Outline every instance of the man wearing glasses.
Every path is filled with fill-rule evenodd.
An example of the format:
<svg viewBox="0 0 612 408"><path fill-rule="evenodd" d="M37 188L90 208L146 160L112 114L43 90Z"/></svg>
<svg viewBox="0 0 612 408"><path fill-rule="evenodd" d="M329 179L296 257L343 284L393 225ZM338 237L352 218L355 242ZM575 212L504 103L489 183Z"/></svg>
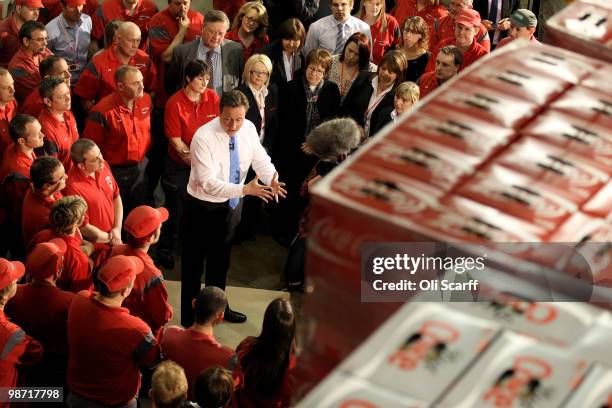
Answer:
<svg viewBox="0 0 612 408"><path fill-rule="evenodd" d="M278 182L278 174L270 158L261 144L255 126L245 118L249 105L247 98L242 92L235 90L223 93L220 102L220 117L214 119L198 129L191 143L191 168L183 219L189 221L184 224L182 241L181 324L185 327L192 326L194 319L192 300L199 294L204 260L207 255L205 286L215 286L224 290L230 262L233 235L241 216L243 196L255 196L266 202L285 197L284 183ZM241 323L246 320L246 315L230 309L227 305L224 315L226 322ZM251 165L257 176L245 184L248 170ZM265 183L260 185L260 179Z"/></svg>
<svg viewBox="0 0 612 408"><path fill-rule="evenodd" d="M350 13L353 7L353 0L330 0L332 15L322 18L312 24L309 29L302 52L305 57L310 51L314 49L320 48L328 50L331 54L340 54L347 39L354 33L359 32L366 34L371 45L372 41L370 27L367 23L351 15Z"/></svg>
<svg viewBox="0 0 612 408"><path fill-rule="evenodd" d="M39 9L44 7L42 0L17 0L15 3L15 9L11 16L6 18L0 22L0 67L7 68L11 59L20 48L19 31L23 24L28 21L36 21L39 16ZM7 8L9 2L5 2Z"/></svg>
<svg viewBox="0 0 612 408"><path fill-rule="evenodd" d="M205 14L201 38L176 47L173 52L171 61L166 79L166 90L170 96L181 88L184 83L185 73L185 68L190 61L197 59L204 61L210 66L210 80L208 87L214 89L218 95L235 88L239 85L244 66L243 55L243 47L238 43L224 38L229 27L229 21L224 12L217 10L211 10Z"/></svg>
<svg viewBox="0 0 612 408"><path fill-rule="evenodd" d="M9 63L8 68L15 82L15 96L19 104L23 102L30 93L39 86L41 79L39 68L40 62L53 53L47 47L47 32L45 27L42 23L35 21L29 21L23 24L19 32L19 36L21 47L13 57Z"/></svg>

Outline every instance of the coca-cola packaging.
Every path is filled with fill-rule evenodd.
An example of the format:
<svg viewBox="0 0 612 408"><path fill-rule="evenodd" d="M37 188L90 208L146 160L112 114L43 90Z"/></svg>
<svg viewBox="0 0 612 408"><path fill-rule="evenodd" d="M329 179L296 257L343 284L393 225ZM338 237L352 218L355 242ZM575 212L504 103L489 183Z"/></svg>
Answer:
<svg viewBox="0 0 612 408"><path fill-rule="evenodd" d="M457 112L432 105L428 105L412 116L410 120L403 123L387 136L388 140L401 143L416 139L426 139L435 143L473 157L487 159L510 143L516 135L512 129L508 129L475 119Z"/></svg>
<svg viewBox="0 0 612 408"><path fill-rule="evenodd" d="M612 337L612 317L609 312L603 312L588 331L584 333L580 340L573 344L571 348L572 353L582 356L593 361L605 364L612 367L612 353L610 350L610 340Z"/></svg>
<svg viewBox="0 0 612 408"><path fill-rule="evenodd" d="M592 89L581 87L575 87L566 93L550 105L550 109L555 109L601 127L608 129L612 128L612 95L608 94Z"/></svg>
<svg viewBox="0 0 612 408"><path fill-rule="evenodd" d="M583 203L596 193L609 179L608 174L576 155L570 154L562 149L530 137L523 137L518 142L513 144L498 157L494 162L527 175L536 181L547 184L553 188L560 195L579 204Z"/></svg>
<svg viewBox="0 0 612 408"><path fill-rule="evenodd" d="M513 216L542 227L549 231L553 230L570 216L577 209L575 204L555 194L547 188L546 184L536 182L528 176L512 171L497 165L492 165L482 170L457 190L458 194L502 211Z"/></svg>
<svg viewBox="0 0 612 408"><path fill-rule="evenodd" d="M609 408L612 404L612 369L601 365L594 365L589 370L585 378L576 391L563 406L565 408L582 407L580 408Z"/></svg>
<svg viewBox="0 0 612 408"><path fill-rule="evenodd" d="M455 312L434 303L410 303L403 307L390 318L340 366L340 369L376 384L379 388L388 389L432 403L469 367L472 362L488 345L499 330L496 324Z"/></svg>
<svg viewBox="0 0 612 408"><path fill-rule="evenodd" d="M583 205L581 210L585 213L592 216L597 217L605 218L610 220L612 213L612 182L608 182L602 189L587 202Z"/></svg>
<svg viewBox="0 0 612 408"><path fill-rule="evenodd" d="M336 373L331 375L327 378L318 386L303 400L297 406L297 408L426 408L431 405L411 397L382 388L363 379L357 378L345 373Z"/></svg>
<svg viewBox="0 0 612 408"><path fill-rule="evenodd" d="M485 352L453 388L435 405L441 408L505 407L520 408L526 407L535 408L559 407L573 391L588 367L588 362L581 358L570 354L565 350L510 332L504 332Z"/></svg>
<svg viewBox="0 0 612 408"><path fill-rule="evenodd" d="M609 95L612 94L612 81L609 79L612 78L612 65L607 65L595 71L585 78L580 84L583 87L598 90L599 92L603 92Z"/></svg>

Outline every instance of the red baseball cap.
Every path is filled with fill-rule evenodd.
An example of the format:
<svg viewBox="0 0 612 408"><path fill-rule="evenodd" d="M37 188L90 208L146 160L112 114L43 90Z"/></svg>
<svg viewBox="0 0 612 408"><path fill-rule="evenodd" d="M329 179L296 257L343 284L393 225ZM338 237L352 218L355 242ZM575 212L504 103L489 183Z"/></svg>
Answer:
<svg viewBox="0 0 612 408"><path fill-rule="evenodd" d="M464 25L468 27L475 27L480 26L481 22L481 18L479 12L471 8L464 8L458 12L455 18L455 23L459 23Z"/></svg>
<svg viewBox="0 0 612 408"><path fill-rule="evenodd" d="M30 8L37 8L35 9L43 8L44 6L41 0L16 0L14 5L24 5Z"/></svg>
<svg viewBox="0 0 612 408"><path fill-rule="evenodd" d="M133 256L118 255L108 259L103 266L99 269L97 277L107 288L111 292L115 292L123 289L129 286L136 276L142 272L145 264L138 258Z"/></svg>
<svg viewBox="0 0 612 408"><path fill-rule="evenodd" d="M24 264L18 261L10 261L4 258L0 258L0 290L7 288L12 282L19 279L23 276L25 272L25 268Z"/></svg>
<svg viewBox="0 0 612 408"><path fill-rule="evenodd" d="M66 0L66 5L69 7L76 7L80 5L84 5L86 4L86 0Z"/></svg>
<svg viewBox="0 0 612 408"><path fill-rule="evenodd" d="M36 245L29 255L26 261L26 268L28 273L42 279L46 279L53 276L56 278L60 275L58 272L63 262L63 257L67 250L67 246L63 239L57 238L51 239L53 240Z"/></svg>
<svg viewBox="0 0 612 408"><path fill-rule="evenodd" d="M168 220L169 214L167 209L163 207L155 208L144 205L134 208L128 215L124 222L124 229L136 238L142 238L151 235L164 222Z"/></svg>

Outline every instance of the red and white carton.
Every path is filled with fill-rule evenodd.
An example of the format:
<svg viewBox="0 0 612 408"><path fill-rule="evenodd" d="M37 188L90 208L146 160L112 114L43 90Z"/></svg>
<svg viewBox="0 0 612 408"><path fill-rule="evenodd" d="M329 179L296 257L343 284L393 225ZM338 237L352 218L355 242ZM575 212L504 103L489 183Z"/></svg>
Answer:
<svg viewBox="0 0 612 408"><path fill-rule="evenodd" d="M464 302L453 304L455 310L477 317L492 321L503 327L523 335L561 347L569 347L577 343L588 330L593 327L602 312L600 309L583 303L575 302L538 302L505 293L492 293L488 302ZM486 298L487 294L481 294L481 298Z"/></svg>
<svg viewBox="0 0 612 408"><path fill-rule="evenodd" d="M601 365L594 365L588 372L585 378L576 391L568 400L564 406L568 408L577 407L583 407L604 408L612 406L612 369Z"/></svg>
<svg viewBox="0 0 612 408"><path fill-rule="evenodd" d="M599 317L591 328L583 335L579 341L572 345L571 350L573 354L579 355L593 361L605 364L612 367L612 354L610 351L610 340L612 337L612 317L609 312L604 312Z"/></svg>
<svg viewBox="0 0 612 408"><path fill-rule="evenodd" d="M360 159L363 162L375 167L385 168L407 177L413 178L437 187L446 192L450 190L474 172L482 160L425 140L416 138L399 141L387 137L372 145Z"/></svg>
<svg viewBox="0 0 612 408"><path fill-rule="evenodd" d="M473 157L487 159L507 145L517 136L514 131L466 116L454 111L431 105L428 105L403 123L387 136L389 140L396 141L403 143L410 140L423 138Z"/></svg>
<svg viewBox="0 0 612 408"><path fill-rule="evenodd" d="M562 149L530 137L523 137L516 143L512 145L493 162L530 176L535 181L547 184L553 188L561 195L570 200L580 204L585 202L599 190L609 179L608 174L579 157L568 153Z"/></svg>
<svg viewBox="0 0 612 408"><path fill-rule="evenodd" d="M334 373L327 378L321 383L296 406L298 408L428 408L430 405L409 396L384 389L363 379L357 378L345 373Z"/></svg>
<svg viewBox="0 0 612 408"><path fill-rule="evenodd" d="M538 105L525 99L516 98L490 88L474 86L471 82L454 82L452 87L448 87L429 100L427 105L439 106L449 110L455 110L471 117L503 127L517 129L538 113Z"/></svg>
<svg viewBox="0 0 612 408"><path fill-rule="evenodd" d="M341 364L340 369L371 382L382 388L389 389L429 402L435 401L470 365L477 356L487 347L499 330L496 324L458 313L434 303L409 303L403 307L390 318L365 342Z"/></svg>
<svg viewBox="0 0 612 408"><path fill-rule="evenodd" d="M549 231L553 230L576 211L576 205L548 190L545 184L534 182L530 177L511 171L501 166L493 165L482 170L457 190L458 194L488 206L493 207L513 216L542 227Z"/></svg>
<svg viewBox="0 0 612 408"><path fill-rule="evenodd" d="M579 118L565 114L559 111L551 110L539 116L525 128L521 130L521 134L552 144L591 162L607 173L612 175L612 128L606 128L602 126L587 122Z"/></svg>
<svg viewBox="0 0 612 408"><path fill-rule="evenodd" d="M587 122L595 124L608 129L612 128L612 95L595 90L578 86L567 92L560 98L551 104L549 108L558 110L570 115L580 118Z"/></svg>
<svg viewBox="0 0 612 408"><path fill-rule="evenodd" d="M581 211L591 216L605 218L610 221L612 217L612 182L608 182L601 190L587 202L583 205Z"/></svg>
<svg viewBox="0 0 612 408"><path fill-rule="evenodd" d="M526 99L539 105L545 105L570 87L572 84L561 79L548 75L542 75L536 72L514 69L512 66L502 67L486 65L480 65L477 69L466 74L463 79L479 87L484 87L493 89L502 93L508 93L517 98Z"/></svg>
<svg viewBox="0 0 612 408"><path fill-rule="evenodd" d="M588 362L579 357L571 355L565 350L510 332L503 332L461 379L436 405L441 408L505 407L520 408L526 407L537 408L559 407L577 386L588 367Z"/></svg>
<svg viewBox="0 0 612 408"><path fill-rule="evenodd" d="M581 86L599 91L605 93L609 95L612 94L612 81L609 79L612 78L612 64L607 64L594 72L584 79L580 84Z"/></svg>

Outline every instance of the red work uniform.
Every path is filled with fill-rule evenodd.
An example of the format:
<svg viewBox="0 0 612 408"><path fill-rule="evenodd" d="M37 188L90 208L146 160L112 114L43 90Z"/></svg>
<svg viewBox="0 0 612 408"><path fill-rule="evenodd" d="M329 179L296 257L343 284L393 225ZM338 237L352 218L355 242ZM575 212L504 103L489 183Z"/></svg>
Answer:
<svg viewBox="0 0 612 408"><path fill-rule="evenodd" d="M14 99L6 104L4 108L0 108L0 157L2 157L5 149L13 143L13 141L9 133L9 125L11 120L13 119L17 112L17 103Z"/></svg>
<svg viewBox="0 0 612 408"><path fill-rule="evenodd" d="M23 202L22 217L22 228L24 244L27 247L32 237L40 231L48 227L49 223L49 216L52 207L55 202L62 198L62 193L58 191L49 196L44 196L33 191L30 187L26 194Z"/></svg>
<svg viewBox="0 0 612 408"><path fill-rule="evenodd" d="M68 175L66 186L62 193L66 196L71 195L80 195L86 202L88 206L86 219L84 225L91 224L103 231L107 232L111 230L114 224L114 200L119 194L119 188L110 170L108 163L104 162L104 168L99 172L94 173L94 177L89 177L84 174L82 170L74 165Z"/></svg>
<svg viewBox="0 0 612 408"><path fill-rule="evenodd" d="M126 165L138 163L143 160L151 142L150 124L152 106L150 97L146 92L142 98L134 100L132 111L127 107L118 93L114 93L103 98L99 103L94 106L87 119L83 136L92 140L98 145L108 163L112 165Z"/></svg>
<svg viewBox="0 0 612 408"><path fill-rule="evenodd" d="M39 361L43 355L43 348L41 344L26 334L24 330L17 325L8 320L3 310L0 310L0 387L6 387L13 388L17 386L17 377L18 379L17 365L30 365ZM1 408L8 407L9 403L0 403Z"/></svg>
<svg viewBox="0 0 612 408"><path fill-rule="evenodd" d="M434 21L433 31L433 35L430 39L429 47L430 51L435 49L440 41L449 38L455 38L455 23L454 19L450 14L440 19ZM481 22L478 31L475 36L476 41L488 52L490 52L491 45L490 38L487 30Z"/></svg>
<svg viewBox="0 0 612 408"><path fill-rule="evenodd" d="M188 99L184 89L178 90L168 101L166 105L164 124L166 137L170 138L180 138L189 147L196 131L202 126L219 115L219 102L220 98L214 90L207 88L201 95L200 103L196 104ZM169 156L175 161L180 164L184 164L173 147L169 144L168 149Z"/></svg>
<svg viewBox="0 0 612 408"><path fill-rule="evenodd" d="M482 57L488 54L488 51L484 49L481 45L476 42L476 39L474 39L469 49L463 53L463 62L458 71L461 71L469 66ZM445 46L450 45L455 45L456 38L448 38L440 42L436 48L433 52L425 69L425 72L429 72L435 70L435 63L439 50Z"/></svg>
<svg viewBox="0 0 612 408"><path fill-rule="evenodd" d="M49 229L43 229L31 238L27 251L28 253L39 243L47 242L55 238L62 239L66 244L67 250L64 255L62 272L57 280L56 284L60 289L74 293L77 293L83 290L90 290L93 288L92 275L92 265L88 257L82 250L80 246L83 240L80 232L77 228L75 235L71 236L57 234Z"/></svg>
<svg viewBox="0 0 612 408"><path fill-rule="evenodd" d="M74 295L53 286L38 284L18 285L16 295L6 304L6 313L14 323L18 325L30 335L38 339L44 348L44 355L42 361L27 372L28 385L61 385L64 380L68 357L67 324L68 311Z"/></svg>
<svg viewBox="0 0 612 408"><path fill-rule="evenodd" d="M435 71L431 71L426 73L421 76L417 82L420 90L420 99L422 99L430 93L434 91L440 84L435 74Z"/></svg>
<svg viewBox="0 0 612 408"><path fill-rule="evenodd" d="M19 107L19 113L28 114L37 118L44 109L44 104L41 97L38 89L36 89L30 93Z"/></svg>
<svg viewBox="0 0 612 408"><path fill-rule="evenodd" d="M44 147L45 153L51 156L57 157L62 163L67 173L72 168L73 164L70 155L70 149L73 143L79 139L79 136L74 115L69 111L63 113L63 122L56 118L45 109L41 113L37 118L42 128L41 130L45 136Z"/></svg>
<svg viewBox="0 0 612 408"><path fill-rule="evenodd" d="M441 5L430 5L418 11L417 0L399 0L396 5L396 6L391 12L391 13L402 27L406 17L419 16L423 18L429 27L430 39L433 32L432 28L435 20L439 20L444 16L448 15L448 11Z"/></svg>
<svg viewBox="0 0 612 408"><path fill-rule="evenodd" d="M12 58L20 48L21 45L19 39L19 30L16 25L13 15L11 15L0 22L0 67L7 68L9 63Z"/></svg>
<svg viewBox="0 0 612 408"><path fill-rule="evenodd" d="M41 76L39 72L39 62L54 54L47 48L35 58L21 47L9 62L8 68L15 82L15 97L18 102L23 102L30 93L39 87L41 80Z"/></svg>
<svg viewBox="0 0 612 408"><path fill-rule="evenodd" d="M170 13L168 7L151 18L149 25L149 33L150 51L153 62L158 71L155 99L154 103L156 107L164 108L169 95L166 94L164 80L167 68L167 64L162 60L162 56L179 31L179 27L177 19ZM187 15L191 24L184 35L183 43L189 42L201 36L203 22L204 18L202 14L196 11L189 9Z"/></svg>
<svg viewBox="0 0 612 408"><path fill-rule="evenodd" d="M131 293L124 301L122 305L129 310L132 315L140 318L151 327L152 332L156 335L172 317L172 308L168 302L168 297L162 273L155 265L152 259L146 252L141 249L132 248L125 244L114 246L109 257L120 255L134 256L139 258L143 261L144 267L143 272L137 275Z"/></svg>
<svg viewBox="0 0 612 408"><path fill-rule="evenodd" d="M0 169L0 192L2 204L8 211L16 224L20 226L23 200L30 185L30 168L36 156L34 153L28 155L22 152L16 144L11 144L4 152Z"/></svg>
<svg viewBox="0 0 612 408"><path fill-rule="evenodd" d="M382 18L379 18L370 28L373 43L372 54L372 60L374 64L379 65L383 56L388 50L395 49L400 43L402 37L400 27L396 19L388 13L386 16L387 24L386 29L383 30L382 22Z"/></svg>
<svg viewBox="0 0 612 408"><path fill-rule="evenodd" d="M104 97L110 94L116 89L115 76L116 70L123 64L117 59L115 47L111 47L93 57L91 61L87 64L74 88L74 93L81 97L82 99L99 101ZM137 54L131 58L128 64L137 67L143 75L145 91L150 92L154 90L156 81L156 68L151 62L150 56L141 50L138 50Z"/></svg>
<svg viewBox="0 0 612 408"><path fill-rule="evenodd" d="M230 22L233 21L234 17L238 14L239 9L243 6L246 0L213 0L213 9L223 11L227 15Z"/></svg>
<svg viewBox="0 0 612 408"><path fill-rule="evenodd" d="M195 331L193 328L184 328L176 326L170 326L165 329L162 338L162 351L165 359L174 361L184 369L189 386L189 398L193 399L194 382L198 374L210 367L218 365L228 369L233 370L237 361L236 355L233 350L218 343L214 336Z"/></svg>
<svg viewBox="0 0 612 408"><path fill-rule="evenodd" d="M114 406L126 404L136 397L140 386L140 374L139 369L141 364L151 365L160 360L160 349L148 325L139 318L129 314L128 309L121 307L116 308L107 306L95 299L95 294L80 292L74 297L68 316L69 361L68 365L67 382L71 392L99 404Z"/></svg>
<svg viewBox="0 0 612 408"><path fill-rule="evenodd" d="M150 19L159 11L154 2L150 0L140 0L135 9L133 15L129 15L123 6L121 0L105 0L102 4L91 16L93 25L91 35L92 40L101 41L104 36L104 29L109 22L115 20L130 22L135 23L140 29L142 37L140 45L140 49L144 50L148 48L148 44L147 39Z"/></svg>
<svg viewBox="0 0 612 408"><path fill-rule="evenodd" d="M514 40L514 38L510 36L504 38L500 41L496 47L496 49L498 49L506 45ZM533 35L529 41L533 44L541 44Z"/></svg>
<svg viewBox="0 0 612 408"><path fill-rule="evenodd" d="M257 51L269 43L269 39L267 35L262 38L256 36L248 47L243 43L238 34L238 28L236 28L226 34L225 38L234 41L238 42L243 48L243 61L245 61Z"/></svg>

